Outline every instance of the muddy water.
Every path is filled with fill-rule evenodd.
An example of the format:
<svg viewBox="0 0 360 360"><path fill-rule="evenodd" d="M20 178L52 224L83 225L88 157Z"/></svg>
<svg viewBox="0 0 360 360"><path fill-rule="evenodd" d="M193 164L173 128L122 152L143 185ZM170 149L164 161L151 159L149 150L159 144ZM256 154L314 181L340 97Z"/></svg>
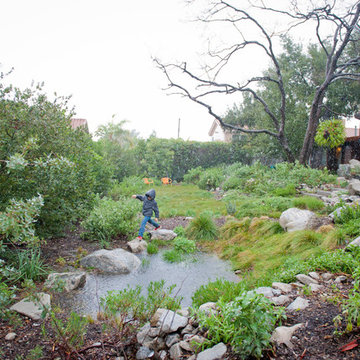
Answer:
<svg viewBox="0 0 360 360"><path fill-rule="evenodd" d="M150 282L164 280L165 282L165 288L175 283L176 287L172 293L184 298L181 303L182 307L191 306L191 297L196 290L202 285L220 278L235 282L240 280L231 270L229 263L223 261L211 254L199 253L192 259L176 264L166 262L162 258L161 251L157 254L153 255L138 255L142 262L141 267L136 271L130 274L120 275L98 275L88 274L86 284L83 289L67 294L61 295L61 305L79 313L95 316L99 309L100 298L105 296L109 290L120 290L126 288L128 285L133 288L139 284L142 288L145 296L147 292L146 289Z"/></svg>

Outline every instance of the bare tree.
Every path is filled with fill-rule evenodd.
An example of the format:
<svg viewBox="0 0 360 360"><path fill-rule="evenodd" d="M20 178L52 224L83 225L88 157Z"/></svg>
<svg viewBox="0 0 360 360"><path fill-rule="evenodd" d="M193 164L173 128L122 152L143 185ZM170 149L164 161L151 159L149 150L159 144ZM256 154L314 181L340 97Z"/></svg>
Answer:
<svg viewBox="0 0 360 360"><path fill-rule="evenodd" d="M314 138L321 114L324 97L330 84L341 79L360 80L360 73L356 70L360 65L360 57L359 53L352 58L342 62L344 52L349 44L359 38L360 29L359 27L360 5L359 1L342 8L340 13L337 0L320 0L323 6L317 6L314 0L305 0L305 5L310 7L306 10L302 10L296 0L290 1L290 7L286 10L267 6L266 0L248 0L248 8L232 5L240 1L230 0L213 0L204 16L197 19L208 24L218 23L231 24L237 32L240 41L231 44L217 50L208 50L212 62L207 64L199 73L190 69L188 63L163 63L158 59L154 59L158 67L163 71L169 83L169 89L188 98L194 102L206 108L209 113L219 122L222 127L236 130L244 133L267 134L277 139L289 161L293 162L295 158L291 150L285 133L286 119L286 94L283 78L283 71L274 48L276 47L275 34L273 30L268 30L263 16L259 18L259 13L271 16L282 16L291 21L283 33L290 31L312 21L315 25L314 31L318 42L325 53L327 59L324 79L316 91L309 111L308 124L299 161L304 164L308 161L313 146ZM239 94L248 93L260 104L271 121L271 127L249 129L224 122L224 117L214 110L210 100L212 95L228 94ZM275 71L270 74L252 77L242 83L234 81L221 81L222 73L232 60L244 50L251 47L261 49ZM278 109L273 111L261 95L260 85L269 82L276 85L279 93ZM243 29L250 25L258 31L255 38L246 36ZM324 27L328 30L322 35ZM304 8L304 1L300 4Z"/></svg>

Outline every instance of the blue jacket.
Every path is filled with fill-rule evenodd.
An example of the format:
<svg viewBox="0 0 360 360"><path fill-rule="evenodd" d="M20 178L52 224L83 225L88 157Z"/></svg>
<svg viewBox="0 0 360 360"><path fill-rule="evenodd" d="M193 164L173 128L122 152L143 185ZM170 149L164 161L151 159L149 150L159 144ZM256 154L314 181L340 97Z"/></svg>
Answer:
<svg viewBox="0 0 360 360"><path fill-rule="evenodd" d="M142 213L145 216L149 216L150 218L153 214L154 211L155 215L155 218L159 218L159 211L157 203L155 199L156 194L154 189L151 189L147 192L146 192L145 196L140 195L136 195L136 198L143 202L143 206ZM151 196L151 200L149 200L147 196Z"/></svg>

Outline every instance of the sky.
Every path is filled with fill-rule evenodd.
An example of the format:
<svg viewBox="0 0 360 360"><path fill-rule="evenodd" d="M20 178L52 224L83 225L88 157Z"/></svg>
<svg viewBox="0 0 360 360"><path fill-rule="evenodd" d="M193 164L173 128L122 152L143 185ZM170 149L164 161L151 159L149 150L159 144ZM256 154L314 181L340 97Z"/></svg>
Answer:
<svg viewBox="0 0 360 360"><path fill-rule="evenodd" d="M208 38L217 36L216 30L212 33L207 27L191 20L197 16L205 0L196 0L197 7L187 7L185 0L140 0L135 1L111 0L0 0L0 31L2 35L0 63L0 71L14 70L5 80L22 89L34 82L45 82L45 90L50 96L55 92L59 95L72 96L71 103L75 107L76 117L87 119L91 134L100 126L112 121L127 120L126 128L136 130L144 139L154 131L158 137L173 138L178 137L178 123L180 118L180 137L186 140L210 141L208 134L213 119L204 108L184 98L166 93L167 80L164 75L155 65L152 58L156 57L165 62L185 60L197 67L202 63L202 53L207 50ZM240 78L255 69L259 70L266 65L262 56L251 56L242 59L242 64L238 63L231 70ZM215 99L216 111L222 114L234 103L235 99Z"/></svg>
<svg viewBox="0 0 360 360"><path fill-rule="evenodd" d="M98 1L88 0L1 0L0 5L1 16L0 29L2 36L0 63L0 71L4 72L13 67L14 71L6 80L21 88L29 87L32 82L45 82L45 92L66 96L72 95L71 104L75 106L76 117L87 119L92 134L99 125L114 121L127 120L126 128L135 130L146 139L154 130L158 137L173 138L178 137L178 119L180 118L180 138L195 140L209 140L208 132L213 120L204 109L186 99L173 95L169 96L163 89L168 85L163 73L154 65L152 57L158 57L165 61L180 59L185 55L198 64L199 50L206 40L197 24L188 21L192 16L183 0L143 0L131 1L109 0Z"/></svg>

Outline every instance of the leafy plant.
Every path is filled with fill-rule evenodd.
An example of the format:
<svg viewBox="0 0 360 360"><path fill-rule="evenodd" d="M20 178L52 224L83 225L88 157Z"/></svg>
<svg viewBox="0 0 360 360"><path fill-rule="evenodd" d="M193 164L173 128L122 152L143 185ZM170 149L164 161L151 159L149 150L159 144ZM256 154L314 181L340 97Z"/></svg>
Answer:
<svg viewBox="0 0 360 360"><path fill-rule="evenodd" d="M26 360L37 360L42 358L43 356L43 350L41 346L40 345L36 345L35 348L31 349L28 353Z"/></svg>
<svg viewBox="0 0 360 360"><path fill-rule="evenodd" d="M136 227L135 218L139 210L139 204L129 199L123 199L120 201L114 201L104 197L91 212L87 218L82 223L82 225L86 231L86 236L101 240L109 241L116 236L124 235L128 235L134 232Z"/></svg>
<svg viewBox="0 0 360 360"><path fill-rule="evenodd" d="M186 229L186 234L190 239L199 240L212 240L216 239L218 235L218 231L216 226L208 212L203 212L197 217L191 221Z"/></svg>
<svg viewBox="0 0 360 360"><path fill-rule="evenodd" d="M197 248L196 249L196 245L194 241L187 239L183 237L176 237L174 241L174 249L179 252L187 253L187 254L195 252Z"/></svg>
<svg viewBox="0 0 360 360"><path fill-rule="evenodd" d="M222 169L220 168L212 168L204 171L202 173L199 180L198 185L200 189L209 190L214 189L214 190L218 187L219 187L224 178Z"/></svg>
<svg viewBox="0 0 360 360"><path fill-rule="evenodd" d="M270 337L276 323L284 317L282 310L274 308L268 299L252 291L248 291L241 294L232 301L228 302L221 299L217 302L219 311L215 313L206 314L202 312L198 313L199 325L208 329L209 337L208 345L211 346L220 342L231 345L235 352L243 357L253 356L257 358L261 357L262 351L270 346Z"/></svg>
<svg viewBox="0 0 360 360"><path fill-rule="evenodd" d="M318 145L323 146L330 148L333 148L342 144L345 142L346 135L345 134L345 127L343 121L335 119L327 120L321 122L318 126L317 131L315 137L315 141Z"/></svg>
<svg viewBox="0 0 360 360"><path fill-rule="evenodd" d="M173 231L179 236L183 236L181 237L185 236L185 228L182 226L178 226L176 227L175 227Z"/></svg>

